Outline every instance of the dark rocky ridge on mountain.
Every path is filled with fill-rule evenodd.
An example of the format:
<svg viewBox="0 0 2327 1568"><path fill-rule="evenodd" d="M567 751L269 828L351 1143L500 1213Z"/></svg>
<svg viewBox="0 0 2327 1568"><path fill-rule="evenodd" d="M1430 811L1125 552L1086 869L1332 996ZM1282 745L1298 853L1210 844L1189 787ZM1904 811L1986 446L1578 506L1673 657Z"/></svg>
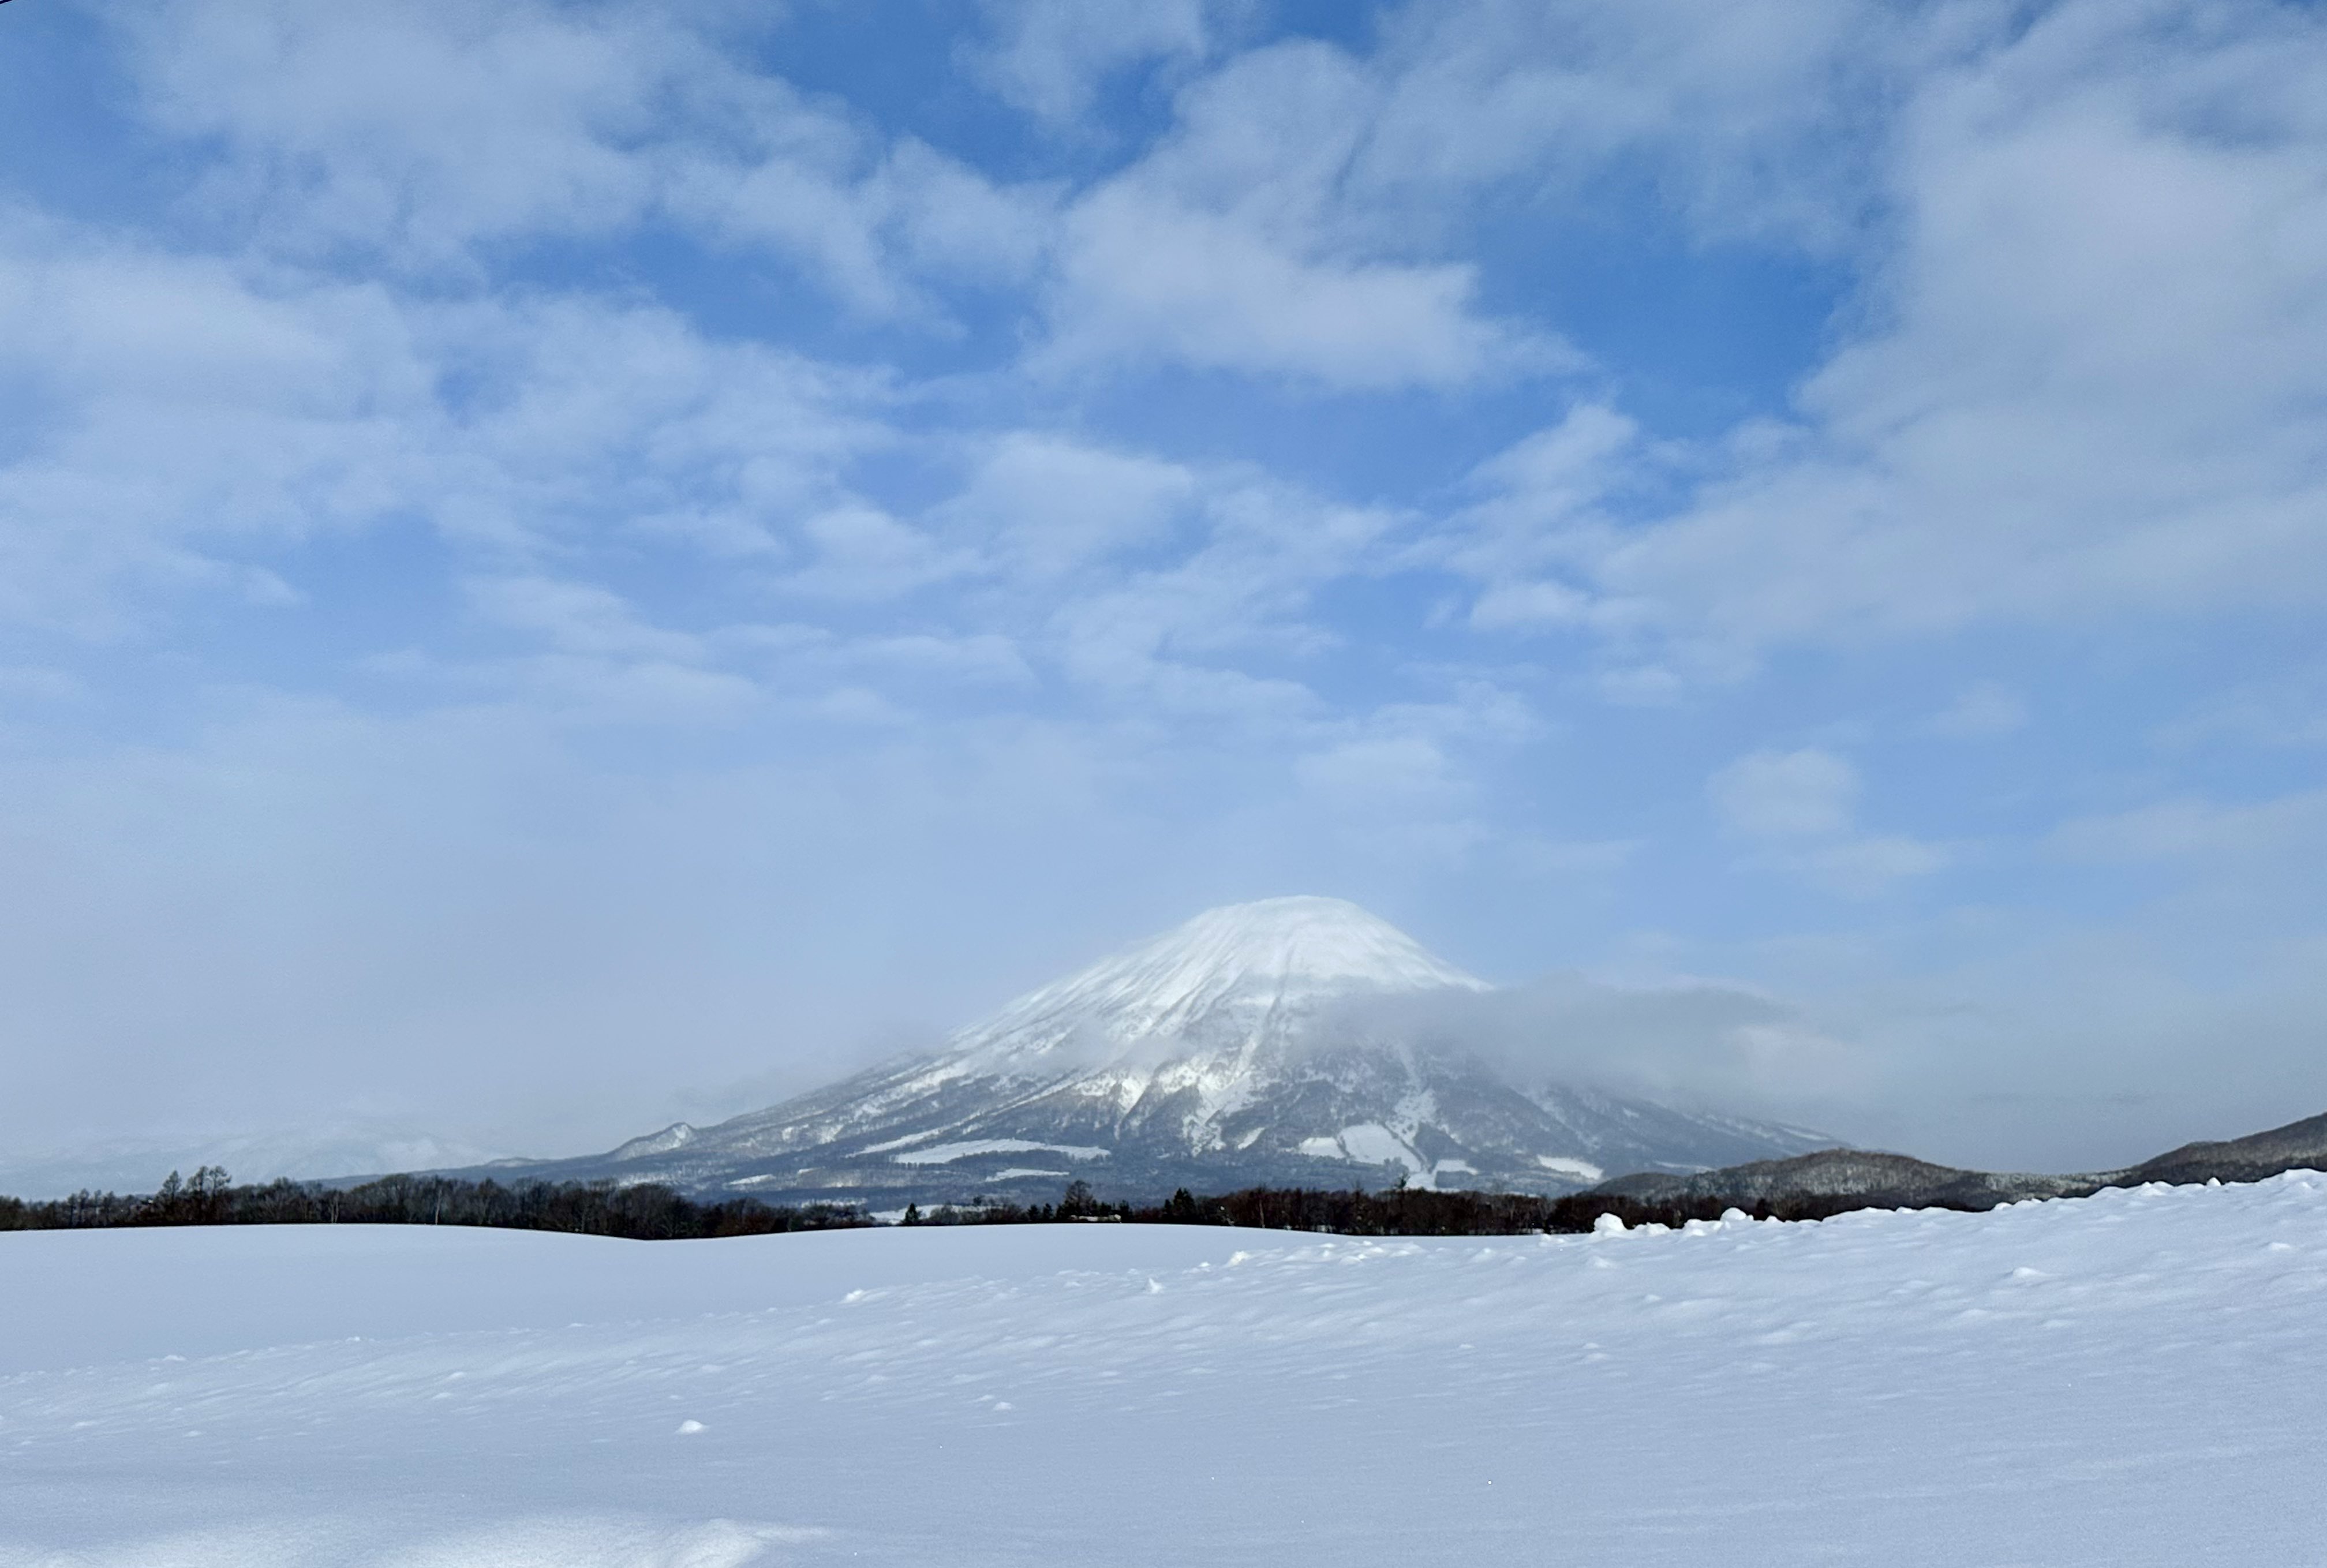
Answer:
<svg viewBox="0 0 2327 1568"><path fill-rule="evenodd" d="M2154 1181L2173 1184L2254 1181L2295 1169L2327 1169L2327 1114L2234 1140L2190 1143L2121 1171L2070 1174L1991 1172L1939 1165L1894 1153L1837 1148L1691 1173L1649 1172L1623 1176L1593 1189L1594 1194L1654 1203L1712 1200L1750 1209L1757 1203L1781 1205L1844 1198L1864 1208L1941 1207L1983 1209L2031 1198L2074 1197Z"/></svg>

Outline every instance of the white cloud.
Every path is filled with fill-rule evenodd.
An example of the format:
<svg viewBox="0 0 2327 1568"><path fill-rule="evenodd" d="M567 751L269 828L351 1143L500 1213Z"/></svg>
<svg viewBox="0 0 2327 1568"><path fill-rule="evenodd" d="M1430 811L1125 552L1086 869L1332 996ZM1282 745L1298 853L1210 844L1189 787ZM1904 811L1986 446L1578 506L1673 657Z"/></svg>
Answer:
<svg viewBox="0 0 2327 1568"><path fill-rule="evenodd" d="M2306 791L2248 804L2226 805L2193 797L2165 800L2118 813L2079 818L2062 824L2049 835L2046 847L2062 858L2107 863L2180 861L2201 862L2208 870L2220 864L2296 856L2307 863L2327 841L2327 791Z"/></svg>
<svg viewBox="0 0 2327 1568"><path fill-rule="evenodd" d="M1051 241L1059 192L1055 182L1041 182L1013 185L994 182L967 163L939 153L913 138L900 140L874 178L879 205L896 245L908 262L925 275L994 285L1028 283Z"/></svg>
<svg viewBox="0 0 2327 1568"><path fill-rule="evenodd" d="M1198 492L1201 481L1196 472L1181 465L1035 431L1013 431L980 444L967 485L932 514L947 531L967 530L986 540L1023 581L1045 582L1090 564L1167 540Z"/></svg>
<svg viewBox="0 0 2327 1568"><path fill-rule="evenodd" d="M1685 1105L1711 1105L1734 1113L1812 1115L1864 1093L1877 1079L1883 1064L1870 1052L1791 1002L1746 985L1690 977L1620 985L1571 972L1557 972L1486 994L1435 995L1365 1005L1363 1016L1384 1018L1409 1035L1454 1040L1505 1064L1526 1081L1579 1084Z"/></svg>
<svg viewBox="0 0 2327 1568"><path fill-rule="evenodd" d="M1450 387L1559 360L1472 311L1475 273L1464 264L1408 264L1298 253L1223 217L1123 188L1099 191L1069 216L1061 239L1053 332L1037 364L1069 368L1156 357L1190 367L1310 381L1333 389L1381 390L1410 386Z"/></svg>
<svg viewBox="0 0 2327 1568"><path fill-rule="evenodd" d="M1715 669L1776 645L1851 644L1944 633L1981 622L2045 622L2317 604L2327 596L2327 537L2311 523L2327 506L2327 439L2314 414L2327 383L2327 128L2316 85L2327 77L2327 38L2283 12L2224 7L2183 28L2180 8L2075 3L2054 6L2017 36L1968 33L1958 52L1914 81L1879 170L1890 217L1861 242L1869 286L1837 351L1802 387L1796 427L1747 426L1718 458L1723 471L1678 512L1618 528L1589 524L1594 497L1513 473L1493 510L1588 518L1584 527L1547 522L1539 543L1591 604L1521 593L1531 578L1498 565L1489 581L1498 615L1548 607L1566 625L1621 611L1618 644L1663 643L1680 665Z"/></svg>
<svg viewBox="0 0 2327 1568"><path fill-rule="evenodd" d="M1275 44L1239 57L1182 94L1173 134L1135 165L1083 196L1064 218L1050 309L1052 335L1036 362L1056 367L1154 359L1363 391L1416 386L1444 387L1570 365L1574 357L1542 333L1484 318L1474 310L1475 272L1472 265L1415 255L1411 236L1380 229L1340 191L1341 175L1378 106L1379 88L1356 61L1322 43Z"/></svg>
<svg viewBox="0 0 2327 1568"><path fill-rule="evenodd" d="M1518 626L1533 628L1588 622L1598 605L1586 593L1554 580L1501 582L1487 589L1474 604L1470 619L1472 626L1489 630Z"/></svg>
<svg viewBox="0 0 2327 1568"><path fill-rule="evenodd" d="M623 597L600 585L528 576L511 576L472 580L465 588L478 614L501 625L538 634L555 648L567 653L697 661L706 653L702 639L647 625Z"/></svg>
<svg viewBox="0 0 2327 1568"><path fill-rule="evenodd" d="M1162 563L1131 568L1045 612L1046 642L1070 679L1111 701L1180 717L1209 714L1276 727L1324 712L1324 705L1297 671L1337 640L1315 612L1314 599L1325 584L1379 569L1390 557L1397 518L1378 510L1341 506L1241 471L1207 474L1189 545Z"/></svg>
<svg viewBox="0 0 2327 1568"><path fill-rule="evenodd" d="M762 247L789 256L854 310L869 317L943 318L921 280L947 279L992 285L1024 283L1039 263L1051 238L1055 193L1049 186L1001 187L967 166L908 136L880 154L851 126L820 111L792 107L787 96L785 115L809 121L808 136L761 133L767 145L739 151L692 146L670 158L667 210L685 222L725 242Z"/></svg>
<svg viewBox="0 0 2327 1568"><path fill-rule="evenodd" d="M1427 735L1404 733L1350 740L1302 758L1296 767L1304 787L1343 809L1355 808L1369 815L1415 809L1439 810L1455 803L1467 792L1441 746Z"/></svg>
<svg viewBox="0 0 2327 1568"><path fill-rule="evenodd" d="M1939 845L1903 835L1857 835L1771 856L1771 863L1809 877L1813 881L1846 897L1869 898L1883 892L1903 880L1931 875L1949 864L1949 854Z"/></svg>
<svg viewBox="0 0 2327 1568"><path fill-rule="evenodd" d="M1832 836L1850 830L1860 787L1857 770L1844 759L1819 750L1806 749L1790 752L1760 751L1740 759L1713 775L1707 792L1727 823L1737 831L1757 837Z"/></svg>
<svg viewBox="0 0 2327 1568"><path fill-rule="evenodd" d="M1604 867L1623 855L1623 845L1566 842L1493 821L1481 790L1481 760L1508 756L1540 734L1542 726L1529 705L1514 693L1485 681L1459 679L1435 701L1385 703L1361 713L1313 718L1301 732L1306 747L1295 760L1293 771L1304 800L1314 806L1322 827L1369 858L1396 857L1416 865L1461 864L1491 849L1501 863L1524 862L1529 873L1556 875Z"/></svg>
<svg viewBox="0 0 2327 1568"><path fill-rule="evenodd" d="M0 702L30 701L43 703L63 702L86 695L88 689L84 682L67 671L41 666L0 665Z"/></svg>
<svg viewBox="0 0 2327 1568"><path fill-rule="evenodd" d="M624 8L495 0L481 5L322 10L278 0L225 6L177 4L107 15L136 44L131 58L145 81L140 106L173 135L221 142L229 158L206 182L206 198L220 209L255 208L270 241L297 249L345 246L434 266L459 260L474 242L535 232L594 233L631 221L653 199L653 169L638 153L671 95L695 76L722 81L731 73L683 28L658 25Z"/></svg>
<svg viewBox="0 0 2327 1568"><path fill-rule="evenodd" d="M1201 59L1209 46L1205 0L1085 0L1068 5L1042 4L1038 0L1013 0L988 7L996 15L995 38L966 52L972 70L1006 101L1046 121L1062 125L1086 114L1105 80L1114 73L1154 59Z"/></svg>
<svg viewBox="0 0 2327 1568"><path fill-rule="evenodd" d="M970 689L1005 690L1031 686L1037 677L1014 637L997 633L906 632L848 636L825 627L796 623L728 625L707 633L704 639L734 662L752 667L765 685L796 700L856 702L876 686L903 702L927 695L941 702L957 702ZM889 703L884 710L907 717L907 709Z"/></svg>
<svg viewBox="0 0 2327 1568"><path fill-rule="evenodd" d="M2027 702L2017 693L2000 683L1979 682L1964 689L1947 707L1925 720L1921 727L1928 733L1951 739L1986 739L2014 733L2027 725L2030 716Z"/></svg>
<svg viewBox="0 0 2327 1568"><path fill-rule="evenodd" d="M2208 697L2159 728L2154 738L2162 744L2179 750L2229 742L2274 748L2327 744L2327 667L2289 669Z"/></svg>
<svg viewBox="0 0 2327 1568"><path fill-rule="evenodd" d="M868 638L843 647L836 654L846 662L876 671L938 681L946 685L1021 687L1032 685L1035 677L1016 643L1009 637L989 633L958 636L918 634Z"/></svg>
<svg viewBox="0 0 2327 1568"><path fill-rule="evenodd" d="M1234 590L1184 570L1146 578L1074 600L1056 611L1047 626L1048 641L1062 672L1081 689L1105 698L1111 707L1141 714L1151 722L1218 718L1273 731L1322 710L1315 693L1297 679L1248 672L1229 663L1205 661L1232 641L1256 641L1268 628L1228 626L1237 598Z"/></svg>
<svg viewBox="0 0 2327 1568"><path fill-rule="evenodd" d="M174 257L54 228L0 223L0 375L27 390L41 413L20 430L0 481L0 620L99 636L119 635L136 620L123 593L223 590L245 597L280 597L281 583L230 553L276 550L316 533L368 526L403 497L413 444L429 441L435 418L425 362L393 302L373 286L247 278L228 264Z"/></svg>
<svg viewBox="0 0 2327 1568"><path fill-rule="evenodd" d="M425 312L433 356L468 391L446 414L457 428L431 481L452 492L433 509L443 527L476 540L520 549L615 527L712 542L717 554L771 553L789 524L846 496L838 472L855 456L890 442L880 380L754 343L713 340L672 311L579 296L519 299Z"/></svg>
<svg viewBox="0 0 2327 1568"><path fill-rule="evenodd" d="M1317 745L1296 760L1295 771L1305 789L1362 820L1367 830L1379 832L1390 817L1418 825L1422 816L1472 838L1484 836L1482 825L1464 819L1477 795L1477 776L1464 753L1503 749L1536 737L1541 726L1528 705L1507 689L1474 680L1456 686L1437 702L1386 703L1360 715L1317 726Z"/></svg>
<svg viewBox="0 0 2327 1568"><path fill-rule="evenodd" d="M1762 751L1743 757L1713 774L1706 794L1730 830L1762 844L1743 863L1787 871L1849 897L1871 897L1906 879L1928 875L1943 868L1949 858L1941 847L1906 836L1869 834L1859 830L1856 807L1862 786L1857 770L1846 759L1815 748L1787 752Z"/></svg>
<svg viewBox="0 0 2327 1568"><path fill-rule="evenodd" d="M669 311L582 296L447 302L238 262L181 256L61 227L0 224L0 374L33 395L41 416L18 428L0 468L0 621L98 638L127 636L196 595L284 605L300 599L294 554L308 541L399 523L426 527L489 574L534 574L545 553L600 549L625 535L686 541L719 555L785 554L792 525L842 500L841 468L886 439L879 380L753 345L712 342Z"/></svg>
<svg viewBox="0 0 2327 1568"><path fill-rule="evenodd" d="M911 136L885 136L841 108L750 68L711 15L649 17L629 7L522 0L350 10L254 0L231 8L177 4L119 19L147 89L138 104L169 134L213 141L224 151L201 183L199 207L278 254L410 274L482 276L502 247L544 238L604 238L665 219L716 240L781 254L859 313L942 319L918 283L922 275L995 283L1022 279L1042 255L1053 193L1044 187L1005 188Z"/></svg>
<svg viewBox="0 0 2327 1568"><path fill-rule="evenodd" d="M1590 206L1593 189L1615 164L1641 165L1674 214L1705 239L1775 242L1831 251L1855 232L1871 193L1870 165L1883 146L1874 112L1905 77L1943 48L1954 16L1925 23L1865 0L1771 0L1618 7L1556 0L1537 5L1462 4L1411 6L1392 20L1379 67L1387 86L1382 107L1349 177L1392 210L1444 210L1450 196Z"/></svg>
<svg viewBox="0 0 2327 1568"><path fill-rule="evenodd" d="M360 667L368 674L396 684L399 693L452 710L479 710L539 722L585 727L612 725L664 728L725 724L767 705L767 693L750 677L696 661L642 653L572 651L560 648L505 657L451 658L410 648L365 658Z"/></svg>
<svg viewBox="0 0 2327 1568"><path fill-rule="evenodd" d="M850 504L815 515L800 525L814 556L810 565L783 579L786 585L799 593L838 599L874 601L890 599L978 570L979 561L968 551L949 547L921 528L869 505Z"/></svg>
<svg viewBox="0 0 2327 1568"><path fill-rule="evenodd" d="M1611 527L1604 504L1609 493L1625 486L1644 457L1638 424L1602 404L1587 402L1574 406L1559 422L1523 439L1475 469L1469 481L1485 498L1462 514L1458 526L1421 547L1429 558L1488 584L1472 604L1471 624L1483 630L1576 626L1619 633L1645 611L1547 573L1575 569L1575 538L1603 534Z"/></svg>

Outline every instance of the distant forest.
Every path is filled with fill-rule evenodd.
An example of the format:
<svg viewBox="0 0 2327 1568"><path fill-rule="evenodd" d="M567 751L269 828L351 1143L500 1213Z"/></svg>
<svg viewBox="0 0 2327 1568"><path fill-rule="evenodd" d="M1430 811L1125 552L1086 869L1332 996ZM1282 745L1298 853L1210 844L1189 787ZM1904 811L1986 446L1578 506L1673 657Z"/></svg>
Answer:
<svg viewBox="0 0 2327 1568"><path fill-rule="evenodd" d="M657 1184L495 1182L398 1174L345 1188L286 1181L236 1186L220 1168L204 1167L187 1181L174 1173L149 1196L84 1192L45 1202L0 1197L0 1230L281 1224L442 1225L561 1232L650 1240L715 1237L868 1227L876 1222L861 1208L843 1205L776 1206L746 1198L704 1203ZM1614 1215L1629 1227L1716 1219L1733 1205L1715 1198L1653 1202L1585 1193L1559 1198L1405 1189L1374 1191L1254 1188L1214 1197L1196 1197L1184 1189L1150 1207L1097 1199L1087 1183L1076 1181L1052 1204L979 1203L905 1210L903 1224L938 1226L1108 1222L1222 1226L1365 1236L1497 1236L1590 1231L1603 1215ZM1876 1205L1863 1198L1820 1196L1758 1202L1746 1210L1753 1218L1816 1219Z"/></svg>
<svg viewBox="0 0 2327 1568"><path fill-rule="evenodd" d="M746 1199L706 1203L691 1200L666 1186L474 1181L428 1176L392 1175L345 1188L287 1181L235 1186L223 1169L205 1166L186 1181L174 1172L150 1196L83 1192L45 1202L0 1197L0 1230L112 1228L183 1226L334 1224L442 1225L562 1232L646 1239L694 1238L860 1227L874 1223L860 1209L844 1206L776 1207Z"/></svg>

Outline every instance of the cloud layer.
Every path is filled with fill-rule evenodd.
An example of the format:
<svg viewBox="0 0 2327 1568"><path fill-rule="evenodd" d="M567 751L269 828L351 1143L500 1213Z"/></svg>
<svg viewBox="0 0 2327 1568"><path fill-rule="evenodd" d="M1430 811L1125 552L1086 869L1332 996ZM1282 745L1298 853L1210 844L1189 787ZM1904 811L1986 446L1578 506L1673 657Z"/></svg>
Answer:
<svg viewBox="0 0 2327 1568"><path fill-rule="evenodd" d="M2088 1164L2147 1152L2144 1106L2187 1105L2192 1136L2318 1108L2305 968L2327 913L2291 865L2318 839L2327 527L2327 30L2311 9L2259 0L1380 5L1312 28L1262 5L991 5L906 39L838 12L703 5L677 19L584 0L322 10L271 0L116 9L60 3L0 11L5 53L57 100L81 164L0 174L0 384L24 415L0 435L0 971L14 998L2 1139L386 1115L490 1145L609 1140L705 1083L801 1081L902 1029L933 1030L1198 906L1296 890L1356 896L1477 969L1753 997L1864 1069L1772 1050L1750 1092L1966 1157Z"/></svg>

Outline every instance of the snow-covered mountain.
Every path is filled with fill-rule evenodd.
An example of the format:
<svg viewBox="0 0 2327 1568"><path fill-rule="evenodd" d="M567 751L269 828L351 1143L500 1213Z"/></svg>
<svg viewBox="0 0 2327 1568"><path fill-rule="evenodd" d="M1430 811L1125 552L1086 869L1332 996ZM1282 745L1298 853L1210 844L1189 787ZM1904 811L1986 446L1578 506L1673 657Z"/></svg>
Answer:
<svg viewBox="0 0 2327 1568"><path fill-rule="evenodd" d="M939 1054L889 1063L797 1099L700 1130L680 1123L595 1157L525 1167L542 1178L665 1181L695 1192L865 1201L879 1209L992 1198L1054 1198L1063 1181L1080 1177L1102 1194L1154 1195L1255 1185L1413 1185L1561 1193L1634 1170L1690 1171L1803 1153L1833 1141L1800 1129L1669 1108L1575 1087L1516 1084L1481 1057L1402 1027L1415 999L1489 990L1366 910L1341 900L1295 896L1218 909L1023 997L955 1035Z"/></svg>

